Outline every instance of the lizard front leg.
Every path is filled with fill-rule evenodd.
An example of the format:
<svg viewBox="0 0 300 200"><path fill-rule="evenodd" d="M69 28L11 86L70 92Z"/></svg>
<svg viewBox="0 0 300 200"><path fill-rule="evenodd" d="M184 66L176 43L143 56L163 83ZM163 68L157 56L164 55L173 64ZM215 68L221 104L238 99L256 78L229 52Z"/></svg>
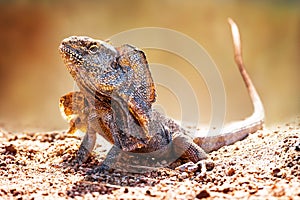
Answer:
<svg viewBox="0 0 300 200"><path fill-rule="evenodd" d="M90 115L89 117L87 106L88 104L82 92L77 91L75 92L71 92L65 95L60 98L60 105L59 103L61 113L64 118L69 122L70 126L68 133L73 133L79 130L86 132L76 156L75 163L81 164L86 161L88 157L93 149L95 145L96 137L96 133L89 123L92 121Z"/></svg>
<svg viewBox="0 0 300 200"><path fill-rule="evenodd" d="M83 139L79 149L77 153L76 160L77 163L81 165L83 163L87 160L90 154L94 148L96 140L96 132L93 130L89 129L85 135Z"/></svg>
<svg viewBox="0 0 300 200"><path fill-rule="evenodd" d="M77 154L76 158L76 162L80 164L84 163L88 158L90 154L94 148L96 142L97 136L96 137L96 132L94 129L94 125L96 122L94 121L98 121L97 118L93 117L96 115L89 115L88 120L88 126L87 131L83 139Z"/></svg>

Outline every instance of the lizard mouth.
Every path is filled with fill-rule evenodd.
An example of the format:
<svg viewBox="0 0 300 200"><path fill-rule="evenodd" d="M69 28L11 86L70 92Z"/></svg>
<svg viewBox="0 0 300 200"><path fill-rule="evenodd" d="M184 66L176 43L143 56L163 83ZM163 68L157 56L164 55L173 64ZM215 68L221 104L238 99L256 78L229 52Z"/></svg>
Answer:
<svg viewBox="0 0 300 200"><path fill-rule="evenodd" d="M60 49L60 53L61 53L64 60L67 64L77 64L82 63L83 59L83 58L77 50L68 45L62 43L59 48Z"/></svg>

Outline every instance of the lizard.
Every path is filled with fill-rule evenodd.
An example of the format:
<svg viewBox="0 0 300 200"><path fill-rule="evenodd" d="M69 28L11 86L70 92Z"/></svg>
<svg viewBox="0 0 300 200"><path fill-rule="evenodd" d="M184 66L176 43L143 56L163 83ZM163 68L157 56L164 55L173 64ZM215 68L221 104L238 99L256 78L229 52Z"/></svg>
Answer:
<svg viewBox="0 0 300 200"><path fill-rule="evenodd" d="M137 160L145 159L147 161L157 157L170 158L169 162L180 157L186 158L195 163L207 158L207 153L243 139L251 133L263 128L264 122L264 109L260 98L245 68L242 56L239 31L234 21L229 18L234 47L234 58L251 99L254 110L251 116L239 122L235 122L233 127L216 136L199 137L193 138L186 129L182 127L173 120L154 110L152 106L156 99L155 85L148 64L145 53L138 48L128 44L115 47L108 42L91 38L86 36L72 36L63 40L59 46L59 50L67 69L79 87L79 91L70 92L60 98L60 109L62 114L70 124L70 128L68 132L72 133L79 129L85 133L75 159L78 164L85 163L95 147L97 133L113 145L103 162L94 171L101 172L116 167L115 163L124 155L129 155Z"/></svg>

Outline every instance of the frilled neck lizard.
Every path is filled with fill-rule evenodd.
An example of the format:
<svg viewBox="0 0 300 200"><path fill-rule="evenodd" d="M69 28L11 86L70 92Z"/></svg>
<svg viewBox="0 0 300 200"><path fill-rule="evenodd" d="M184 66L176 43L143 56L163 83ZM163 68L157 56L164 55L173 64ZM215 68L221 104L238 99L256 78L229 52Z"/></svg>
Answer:
<svg viewBox="0 0 300 200"><path fill-rule="evenodd" d="M238 123L231 129L217 136L199 137L193 138L189 132L170 119L151 108L156 99L155 87L144 52L136 47L126 44L119 47L115 47L106 42L83 36L74 36L64 39L59 48L61 55L68 70L79 87L80 91L71 92L60 98L60 108L64 116L70 123L69 132L75 132L78 128L86 132L78 152L76 160L79 164L86 161L95 146L96 134L100 134L113 145L102 165L97 167L96 171L101 171L111 168L115 168L120 157L129 156L126 164L130 165L138 162L151 167L160 160L166 160L170 163L180 157L187 158L193 162L197 162L207 157L206 153L219 149L223 146L232 144L244 138L249 134L261 129L263 125L264 115L263 105L249 76L245 70L241 54L241 47L238 29L235 23L229 18L233 38L235 61L243 78L254 107L254 112L250 117Z"/></svg>

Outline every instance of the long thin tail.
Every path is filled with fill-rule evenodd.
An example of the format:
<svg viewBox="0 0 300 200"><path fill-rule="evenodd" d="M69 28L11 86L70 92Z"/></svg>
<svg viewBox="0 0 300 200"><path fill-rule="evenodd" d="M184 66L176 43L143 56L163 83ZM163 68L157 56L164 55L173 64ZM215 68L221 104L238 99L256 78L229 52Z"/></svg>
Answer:
<svg viewBox="0 0 300 200"><path fill-rule="evenodd" d="M228 21L230 25L233 39L234 49L234 58L246 86L252 102L254 110L252 115L244 120L235 122L225 127L220 135L216 136L200 137L194 139L194 142L207 152L212 152L210 151L216 150L224 146L232 144L247 137L249 133L257 132L256 131L263 128L264 120L265 116L264 112L264 108L260 98L244 66L242 55L240 37L239 31L237 26L233 20L229 18Z"/></svg>

